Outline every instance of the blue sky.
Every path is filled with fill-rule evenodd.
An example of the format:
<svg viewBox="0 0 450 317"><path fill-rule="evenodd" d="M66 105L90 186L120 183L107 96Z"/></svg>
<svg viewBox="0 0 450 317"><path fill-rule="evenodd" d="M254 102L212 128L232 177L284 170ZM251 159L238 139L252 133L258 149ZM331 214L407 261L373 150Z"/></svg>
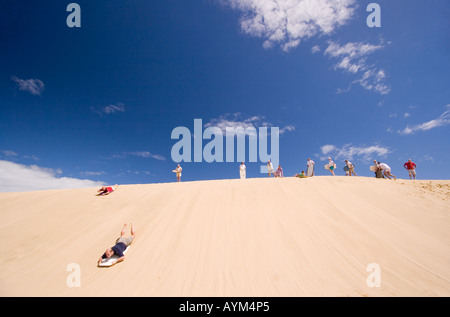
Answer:
<svg viewBox="0 0 450 317"><path fill-rule="evenodd" d="M397 177L408 178L402 164L410 158L417 163L417 179L449 179L450 79L450 6L447 0L426 1L374 1L381 7L381 27L368 28L366 6L373 1L341 0L255 1L251 0L193 1L76 1L81 9L81 27L69 28L66 23L68 1L43 1L6 0L0 4L0 191L96 186L102 184L127 184L173 182L176 164L171 157L172 146L178 141L170 139L172 130L181 125L193 131L195 118L202 119L203 125L227 126L280 127L280 162L287 177L305 169L308 156L317 163L316 175L331 175L322 167L329 155L337 164L340 175L345 158L355 163L357 175L372 176L368 168L373 159L387 162ZM238 178L238 162L210 163L181 162L184 181L231 178ZM261 162L247 162L247 177L267 177L259 172Z"/></svg>

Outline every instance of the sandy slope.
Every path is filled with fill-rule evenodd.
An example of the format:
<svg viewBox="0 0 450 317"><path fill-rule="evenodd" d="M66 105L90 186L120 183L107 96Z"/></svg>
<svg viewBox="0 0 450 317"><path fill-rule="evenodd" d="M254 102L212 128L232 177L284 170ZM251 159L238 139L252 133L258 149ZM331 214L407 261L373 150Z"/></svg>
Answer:
<svg viewBox="0 0 450 317"><path fill-rule="evenodd" d="M0 296L9 296L450 296L450 181L392 181L372 178L319 176L307 179L292 178L203 181L198 182L120 186L117 191L107 197L95 197L95 189L63 190L0 194L0 239L3 251L0 260ZM110 268L98 268L95 263L107 247L113 245L124 223L135 222L137 236L124 261ZM378 263L381 269L381 287L369 287L366 282L370 273L366 269L370 263ZM80 264L81 287L68 287L66 279L74 275L66 270L70 263Z"/></svg>

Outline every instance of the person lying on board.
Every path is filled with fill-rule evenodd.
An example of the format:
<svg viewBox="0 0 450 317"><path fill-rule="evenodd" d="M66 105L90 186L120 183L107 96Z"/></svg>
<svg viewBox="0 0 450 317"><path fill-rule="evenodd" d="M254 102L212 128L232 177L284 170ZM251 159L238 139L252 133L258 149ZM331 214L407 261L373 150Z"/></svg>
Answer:
<svg viewBox="0 0 450 317"><path fill-rule="evenodd" d="M304 171L302 171L301 174L295 174L294 177L304 178L308 177L306 176Z"/></svg>
<svg viewBox="0 0 450 317"><path fill-rule="evenodd" d="M135 236L135 232L134 228L133 223L130 223L131 227L131 234L129 237L125 237L125 229L127 225L125 223L121 231L120 236L116 241L115 245L107 249L106 250L104 254L98 259L98 266L103 260L104 259L109 258L114 255L120 257L111 264L113 265L124 260L125 256L123 252L127 249L127 248L134 240Z"/></svg>
<svg viewBox="0 0 450 317"><path fill-rule="evenodd" d="M106 187L104 186L97 191L98 192L97 196L107 195L113 192L117 189L118 185L117 184L111 187Z"/></svg>

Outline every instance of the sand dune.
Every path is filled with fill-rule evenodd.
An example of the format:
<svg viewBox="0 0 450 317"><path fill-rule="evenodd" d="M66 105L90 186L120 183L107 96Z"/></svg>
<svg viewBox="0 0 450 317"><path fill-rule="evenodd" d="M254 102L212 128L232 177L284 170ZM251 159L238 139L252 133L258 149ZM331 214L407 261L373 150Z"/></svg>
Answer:
<svg viewBox="0 0 450 317"><path fill-rule="evenodd" d="M319 176L306 179L291 178L202 181L195 182L120 186L117 191L106 197L95 197L96 188L0 194L0 236L3 252L0 262L0 296L450 296L450 181L392 181L372 178ZM109 268L97 268L96 262L106 248L113 245L124 223L135 222L136 239L123 262ZM367 265L374 262L380 266L381 287L369 287ZM79 264L81 287L69 287L66 280L72 273L66 270L71 263Z"/></svg>

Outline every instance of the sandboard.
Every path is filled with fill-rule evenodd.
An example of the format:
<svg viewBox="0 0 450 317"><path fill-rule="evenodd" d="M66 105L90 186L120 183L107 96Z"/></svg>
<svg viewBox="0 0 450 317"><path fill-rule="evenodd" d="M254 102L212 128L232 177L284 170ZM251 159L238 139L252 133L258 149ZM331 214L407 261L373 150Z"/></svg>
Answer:
<svg viewBox="0 0 450 317"><path fill-rule="evenodd" d="M370 167L370 171L375 172L376 172L377 168L377 166L373 165L371 166Z"/></svg>
<svg viewBox="0 0 450 317"><path fill-rule="evenodd" d="M176 173L177 171L176 170L172 170L172 172Z"/></svg>
<svg viewBox="0 0 450 317"><path fill-rule="evenodd" d="M344 166L343 168L345 172L349 171L349 167L348 166Z"/></svg>
<svg viewBox="0 0 450 317"><path fill-rule="evenodd" d="M314 166L309 166L307 169L307 175L308 177L312 176L314 170Z"/></svg>
<svg viewBox="0 0 450 317"><path fill-rule="evenodd" d="M98 264L99 267L109 267L115 264L115 261L119 259L119 256L115 255L114 255L109 258L106 258L102 260L103 261ZM123 253L125 255L130 246L128 246Z"/></svg>
<svg viewBox="0 0 450 317"><path fill-rule="evenodd" d="M333 167L333 170L337 169L336 168L336 164L327 164L323 167L327 170L331 169L329 168L332 167Z"/></svg>

